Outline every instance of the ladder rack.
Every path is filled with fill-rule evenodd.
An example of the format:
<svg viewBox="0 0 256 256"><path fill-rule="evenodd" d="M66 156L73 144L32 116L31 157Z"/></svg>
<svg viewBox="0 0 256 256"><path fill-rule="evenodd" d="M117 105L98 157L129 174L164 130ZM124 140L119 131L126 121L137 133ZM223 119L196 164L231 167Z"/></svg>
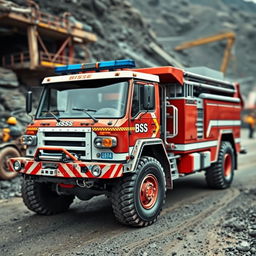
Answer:
<svg viewBox="0 0 256 256"><path fill-rule="evenodd" d="M184 72L184 78L188 81L205 84L215 86L229 89L233 89L234 91L234 85L232 83L224 81L210 77L208 77L201 75L189 72Z"/></svg>

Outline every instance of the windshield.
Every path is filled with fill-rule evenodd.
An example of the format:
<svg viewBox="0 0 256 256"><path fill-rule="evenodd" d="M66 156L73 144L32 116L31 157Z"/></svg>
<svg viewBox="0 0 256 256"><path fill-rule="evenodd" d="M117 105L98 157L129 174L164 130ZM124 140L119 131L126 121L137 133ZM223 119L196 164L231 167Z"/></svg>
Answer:
<svg viewBox="0 0 256 256"><path fill-rule="evenodd" d="M88 119L103 118L120 118L124 116L126 107L128 87L128 81L121 81L117 82L112 80L112 83L99 81L97 83L94 81L89 82L85 81L69 83L62 83L51 85L46 87L43 93L42 100L37 114L37 118L58 118L84 118Z"/></svg>

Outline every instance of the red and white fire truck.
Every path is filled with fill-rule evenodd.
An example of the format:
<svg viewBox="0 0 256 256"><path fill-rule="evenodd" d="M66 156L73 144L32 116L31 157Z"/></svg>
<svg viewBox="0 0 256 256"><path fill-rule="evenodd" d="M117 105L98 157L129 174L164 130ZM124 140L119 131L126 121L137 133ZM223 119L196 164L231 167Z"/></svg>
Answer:
<svg viewBox="0 0 256 256"><path fill-rule="evenodd" d="M68 209L75 196L82 200L87 200L96 195L105 194L110 197L115 216L119 222L134 226L146 226L155 222L161 211L165 200L166 189L172 189L174 180L189 174L205 171L206 181L211 188L222 189L229 187L232 182L237 163L237 156L240 151L240 114L242 103L238 84L233 84L210 76L200 75L169 66L161 67L136 69L132 60L118 60L87 64L75 64L56 68L57 76L47 77L41 82L44 88L34 120L27 128L23 141L28 147L26 157L12 158L9 162L10 170L23 174L22 194L24 202L29 209L39 214L48 215L58 213ZM27 112L31 111L32 94L28 91L27 100Z"/></svg>

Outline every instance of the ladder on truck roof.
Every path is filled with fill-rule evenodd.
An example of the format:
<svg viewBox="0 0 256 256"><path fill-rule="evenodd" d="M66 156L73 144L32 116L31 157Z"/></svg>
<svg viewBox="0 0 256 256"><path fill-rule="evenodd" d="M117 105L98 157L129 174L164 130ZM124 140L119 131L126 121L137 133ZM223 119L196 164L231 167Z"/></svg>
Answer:
<svg viewBox="0 0 256 256"><path fill-rule="evenodd" d="M214 72L208 69L209 76L207 73L207 76L194 73L186 71L185 70L169 66L163 67L144 68L140 69L134 69L135 71L145 73L156 75L158 76L161 84L165 84L167 86L170 84L176 83L182 86L182 85L189 84L194 87L200 87L204 89L221 92L231 95L235 92L235 87L232 83L225 81L212 77Z"/></svg>
<svg viewBox="0 0 256 256"><path fill-rule="evenodd" d="M193 89L193 87L199 87L203 89L209 90L217 92L221 92L227 94L231 96L232 95L236 92L235 87L232 83L224 81L214 78L201 75L189 72L184 72L184 85L191 85Z"/></svg>

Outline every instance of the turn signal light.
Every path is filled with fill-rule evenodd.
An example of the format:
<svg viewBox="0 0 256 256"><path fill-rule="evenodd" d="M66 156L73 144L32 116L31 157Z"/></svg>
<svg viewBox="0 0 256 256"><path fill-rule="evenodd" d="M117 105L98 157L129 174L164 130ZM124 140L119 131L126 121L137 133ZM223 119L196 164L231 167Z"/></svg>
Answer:
<svg viewBox="0 0 256 256"><path fill-rule="evenodd" d="M36 127L28 127L26 130L25 134L28 135L36 135L38 131L38 128Z"/></svg>
<svg viewBox="0 0 256 256"><path fill-rule="evenodd" d="M94 141L95 147L100 148L111 148L116 146L117 144L117 138L115 137L102 137L98 136L100 137L96 137Z"/></svg>
<svg viewBox="0 0 256 256"><path fill-rule="evenodd" d="M111 138L103 138L102 142L102 146L105 147L109 148L113 146L113 142Z"/></svg>

